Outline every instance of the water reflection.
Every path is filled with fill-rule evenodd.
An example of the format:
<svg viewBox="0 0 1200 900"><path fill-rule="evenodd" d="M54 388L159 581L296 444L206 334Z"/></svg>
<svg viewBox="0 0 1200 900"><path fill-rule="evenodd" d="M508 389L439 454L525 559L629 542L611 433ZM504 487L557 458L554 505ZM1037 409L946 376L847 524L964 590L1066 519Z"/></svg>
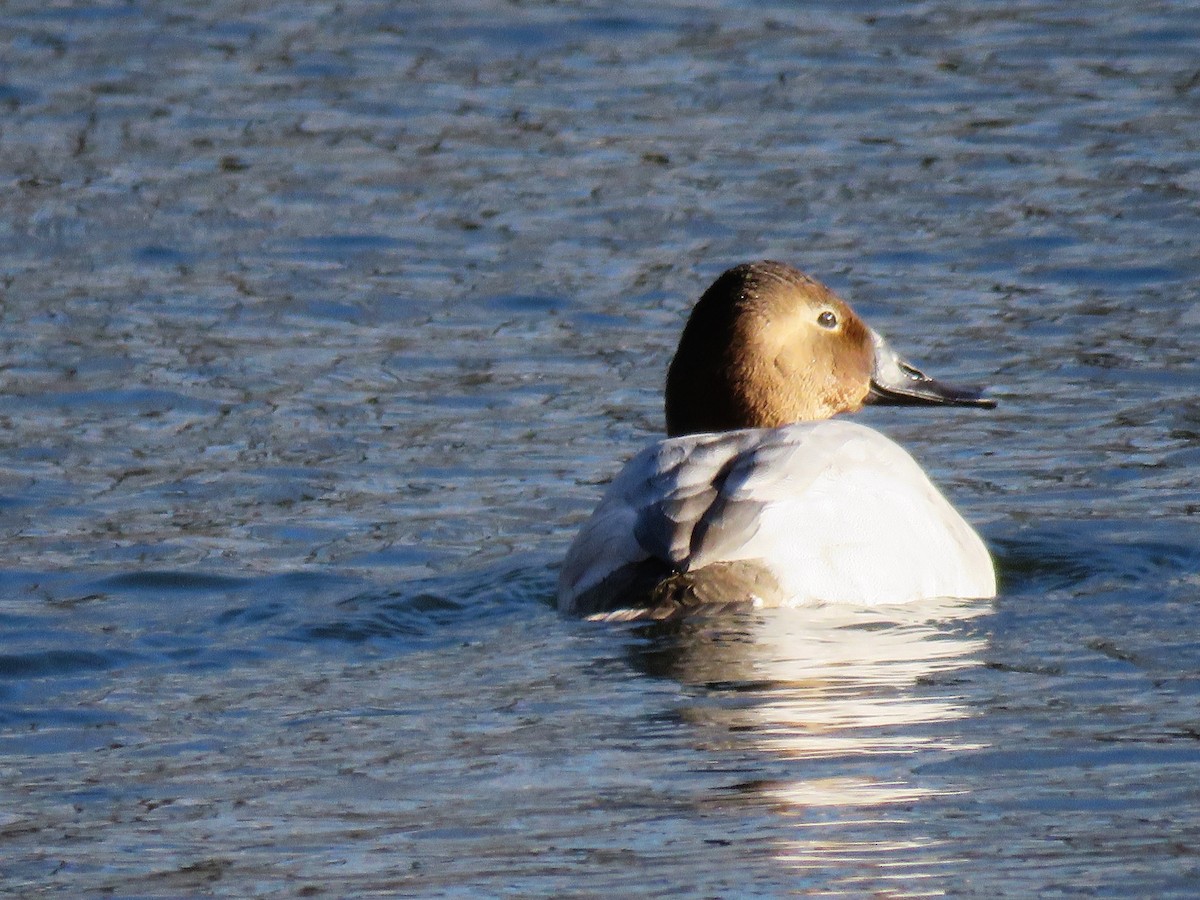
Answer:
<svg viewBox="0 0 1200 900"><path fill-rule="evenodd" d="M840 882L896 886L897 879L918 879L902 893L920 892L921 879L936 877L949 860L937 839L913 823L912 809L938 797L962 792L961 786L921 771L921 763L980 748L953 724L971 714L971 706L955 686L955 672L978 664L985 642L964 623L990 609L988 603L937 601L903 607L868 609L823 608L773 611L646 628L640 634L648 640L634 652L634 663L647 674L670 678L698 692L686 715L710 748L724 753L735 747L750 753L758 777L735 784L720 802L765 804L796 826L776 856L798 870L820 869Z"/></svg>

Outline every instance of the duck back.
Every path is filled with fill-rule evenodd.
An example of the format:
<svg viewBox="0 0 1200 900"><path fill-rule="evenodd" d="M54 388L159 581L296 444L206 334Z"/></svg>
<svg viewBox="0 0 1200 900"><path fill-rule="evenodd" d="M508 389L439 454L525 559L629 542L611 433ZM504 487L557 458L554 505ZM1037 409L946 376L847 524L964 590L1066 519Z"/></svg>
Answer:
<svg viewBox="0 0 1200 900"><path fill-rule="evenodd" d="M856 423L834 420L670 438L657 442L634 457L618 475L572 545L559 576L559 607L579 615L609 615L618 610L638 610L650 617L715 598L760 606L798 605L815 603L888 604L937 597L976 598L995 596L995 575L990 557L980 538L949 504L907 452L881 434Z"/></svg>

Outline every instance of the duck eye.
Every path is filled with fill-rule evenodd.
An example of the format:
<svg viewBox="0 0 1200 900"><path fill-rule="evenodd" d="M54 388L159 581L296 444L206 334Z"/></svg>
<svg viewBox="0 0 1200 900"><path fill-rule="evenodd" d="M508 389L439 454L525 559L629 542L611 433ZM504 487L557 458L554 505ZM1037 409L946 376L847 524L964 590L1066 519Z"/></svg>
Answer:
<svg viewBox="0 0 1200 900"><path fill-rule="evenodd" d="M832 329L836 327L838 323L837 317L833 312L826 310L819 315L817 320L819 325L827 329Z"/></svg>

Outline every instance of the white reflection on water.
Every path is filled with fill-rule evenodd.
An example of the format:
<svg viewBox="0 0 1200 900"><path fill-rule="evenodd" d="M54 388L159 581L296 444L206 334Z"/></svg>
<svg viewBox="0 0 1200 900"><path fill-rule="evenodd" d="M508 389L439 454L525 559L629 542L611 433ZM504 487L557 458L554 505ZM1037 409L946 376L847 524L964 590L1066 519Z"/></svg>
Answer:
<svg viewBox="0 0 1200 900"><path fill-rule="evenodd" d="M808 876L822 872L823 890L831 884L906 896L943 892L937 882L956 854L922 825L920 805L962 791L960 786L921 772L920 763L981 748L953 724L971 715L971 705L955 689L953 672L978 664L986 640L968 633L961 623L990 609L985 602L938 601L895 608L853 609L831 607L773 611L759 615L695 623L672 635L671 649L654 660L653 668L687 685L705 688L704 702L688 709L688 717L714 749L736 744L773 757L769 776L733 788L744 801L766 804L789 821L789 839L776 850L780 861Z"/></svg>

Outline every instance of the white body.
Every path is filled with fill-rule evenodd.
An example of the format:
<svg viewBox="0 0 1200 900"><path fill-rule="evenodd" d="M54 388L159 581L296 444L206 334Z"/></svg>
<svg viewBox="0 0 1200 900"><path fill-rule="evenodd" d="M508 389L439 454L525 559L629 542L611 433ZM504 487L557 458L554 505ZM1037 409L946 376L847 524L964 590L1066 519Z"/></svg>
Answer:
<svg viewBox="0 0 1200 900"><path fill-rule="evenodd" d="M888 604L940 597L987 598L996 595L993 562L980 538L939 492L907 452L881 434L854 422L828 420L793 424L773 429L751 429L685 436L658 441L634 457L619 474L571 546L560 574L558 604L564 612L588 614L581 604L582 595L622 569L656 558L680 572L693 572L715 562L753 561L771 573L783 596L761 598L764 604L796 605L813 603Z"/></svg>

